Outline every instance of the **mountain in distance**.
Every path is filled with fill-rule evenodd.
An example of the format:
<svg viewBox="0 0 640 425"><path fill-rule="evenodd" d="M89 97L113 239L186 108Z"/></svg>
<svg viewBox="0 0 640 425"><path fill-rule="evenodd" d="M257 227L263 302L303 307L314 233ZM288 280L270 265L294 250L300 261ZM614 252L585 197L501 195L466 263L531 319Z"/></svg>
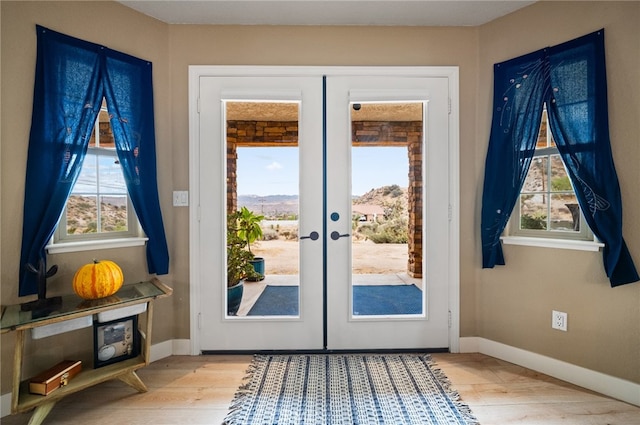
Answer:
<svg viewBox="0 0 640 425"><path fill-rule="evenodd" d="M384 206L398 202L406 209L408 197L407 196L407 189L394 184L377 188L373 188L369 191L361 196L357 197L353 197L352 201L354 205L368 204L373 205Z"/></svg>
<svg viewBox="0 0 640 425"><path fill-rule="evenodd" d="M298 211L298 195L268 195L264 196L256 195L238 195L238 208L245 207L257 214L263 215L268 219L297 219Z"/></svg>
<svg viewBox="0 0 640 425"><path fill-rule="evenodd" d="M255 213L264 215L268 219L296 219L298 212L298 195L268 195L264 196L256 195L238 195L238 207L240 208L244 206ZM361 196L353 196L352 199L353 204L369 204L384 207L398 201L402 204L402 209L406 211L407 201L407 188L403 188L396 185L391 185L378 188L374 188Z"/></svg>
<svg viewBox="0 0 640 425"><path fill-rule="evenodd" d="M265 215L266 219L273 220L296 220L298 213L298 195L270 195L266 196L250 195L238 195L238 204L239 208L243 206L258 214ZM76 196L69 197L67 205L67 218L68 232L72 234L95 232L96 226L96 197ZM407 188L401 188L396 185L391 185L373 189L361 196L355 196L351 199L354 205L360 204L378 205L384 207L399 201L406 212ZM119 229L126 225L127 208L125 197L103 197L102 202L103 229Z"/></svg>

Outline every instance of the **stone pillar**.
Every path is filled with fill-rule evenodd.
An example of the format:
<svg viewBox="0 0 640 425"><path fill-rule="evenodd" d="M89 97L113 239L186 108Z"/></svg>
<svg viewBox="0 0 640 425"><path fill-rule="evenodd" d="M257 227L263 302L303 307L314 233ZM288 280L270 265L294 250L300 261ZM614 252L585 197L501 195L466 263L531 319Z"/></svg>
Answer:
<svg viewBox="0 0 640 425"><path fill-rule="evenodd" d="M226 160L227 164L226 182L227 200L227 213L235 212L238 208L237 199L237 151L235 141L232 142L228 136L227 151L227 156Z"/></svg>
<svg viewBox="0 0 640 425"><path fill-rule="evenodd" d="M423 226L423 205L422 164L422 131L415 131L408 133L407 142L409 165L408 200L408 259L407 272L411 277L418 278L422 278L422 272L423 244L422 240Z"/></svg>

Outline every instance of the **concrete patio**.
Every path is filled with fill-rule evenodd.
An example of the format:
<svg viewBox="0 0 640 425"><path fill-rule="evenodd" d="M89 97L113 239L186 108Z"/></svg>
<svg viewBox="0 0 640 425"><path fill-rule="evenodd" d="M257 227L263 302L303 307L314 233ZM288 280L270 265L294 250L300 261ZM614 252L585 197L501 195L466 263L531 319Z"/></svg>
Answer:
<svg viewBox="0 0 640 425"><path fill-rule="evenodd" d="M245 282L242 301L237 316L246 316L260 296L267 285L279 286L295 286L299 285L299 275L271 275L267 274L264 280L257 282ZM422 290L422 279L411 278L405 273L392 273L388 274L359 274L353 275L353 285L402 285L413 284Z"/></svg>

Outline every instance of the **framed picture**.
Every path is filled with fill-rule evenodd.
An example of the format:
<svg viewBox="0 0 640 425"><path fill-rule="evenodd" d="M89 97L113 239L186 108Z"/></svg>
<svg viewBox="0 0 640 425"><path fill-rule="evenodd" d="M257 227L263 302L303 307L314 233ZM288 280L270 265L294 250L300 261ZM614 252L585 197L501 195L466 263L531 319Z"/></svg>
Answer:
<svg viewBox="0 0 640 425"><path fill-rule="evenodd" d="M137 324L138 320L137 315L106 322L94 322L94 368L98 368L104 366L124 360L137 357L140 351L140 338Z"/></svg>

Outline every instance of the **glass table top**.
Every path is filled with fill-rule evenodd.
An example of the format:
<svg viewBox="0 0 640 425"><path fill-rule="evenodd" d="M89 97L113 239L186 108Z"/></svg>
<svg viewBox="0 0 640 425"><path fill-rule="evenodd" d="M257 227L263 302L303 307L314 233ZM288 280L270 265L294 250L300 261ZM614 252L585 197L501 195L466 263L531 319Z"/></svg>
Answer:
<svg viewBox="0 0 640 425"><path fill-rule="evenodd" d="M71 315L75 313L89 313L93 310L103 310L107 307L116 307L121 304L125 304L168 295L166 291L151 281L124 285L115 295L94 300L85 300L74 294L70 294L51 298L48 306L36 306L29 310L24 307L25 303L6 306L2 306L2 316L0 322L0 329L4 331L12 329L18 326L29 325L38 326L38 322L45 321Z"/></svg>

